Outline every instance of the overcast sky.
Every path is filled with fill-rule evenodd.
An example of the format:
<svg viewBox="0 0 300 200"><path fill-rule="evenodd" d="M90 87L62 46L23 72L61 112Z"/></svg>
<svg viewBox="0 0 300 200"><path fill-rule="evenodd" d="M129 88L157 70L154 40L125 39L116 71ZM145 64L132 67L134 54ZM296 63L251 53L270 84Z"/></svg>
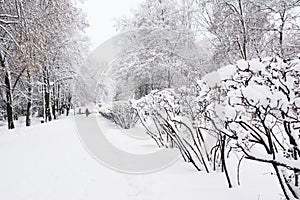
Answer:
<svg viewBox="0 0 300 200"><path fill-rule="evenodd" d="M90 26L87 30L87 34L91 39L91 49L93 50L103 42L116 34L116 32L113 26L114 22L113 20L124 15L127 16L131 14L130 11L137 8L138 2L140 2L143 0L85 0L83 7L84 12L86 12Z"/></svg>

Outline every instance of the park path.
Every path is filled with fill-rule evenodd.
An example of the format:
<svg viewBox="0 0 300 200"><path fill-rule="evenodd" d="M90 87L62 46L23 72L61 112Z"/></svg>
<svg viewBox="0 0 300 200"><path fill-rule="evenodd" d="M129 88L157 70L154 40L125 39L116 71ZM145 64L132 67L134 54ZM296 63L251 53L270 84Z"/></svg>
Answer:
<svg viewBox="0 0 300 200"><path fill-rule="evenodd" d="M81 116L75 117L75 122L81 141L85 147L88 152L96 159L103 164L117 171L128 173L139 174L143 174L149 172L154 172L162 169L172 164L179 159L180 155L177 149L167 149L163 148L157 151L150 153L143 154L138 152L134 153L130 153L119 148L111 143L105 136L104 132L109 132L105 134L107 134L111 131L102 126L97 122L97 118L93 115L89 117L83 117ZM135 135L137 136L142 129L138 129L137 133ZM122 133L120 130L120 134L126 134ZM141 137L143 134L141 131Z"/></svg>
<svg viewBox="0 0 300 200"><path fill-rule="evenodd" d="M138 175L120 173L105 166L92 157L83 145L77 131L76 118L71 118L54 121L46 124L37 125L27 128L18 128L14 130L8 131L4 127L0 127L0 199L11 200L64 200L68 199L77 200L154 200L209 199L213 200L226 199L238 200L243 199L277 199L278 195L273 191L280 191L270 180L270 176L266 175L258 182L254 172L261 175L260 169L252 169L251 175L243 179L244 187L228 190L223 174L208 174L195 171L192 166L179 160L169 167L154 173ZM112 125L100 117L100 126L104 125L109 133L105 135L113 135L110 140L125 136ZM90 117L79 116L78 120L87 128L91 126ZM267 184L269 189L265 190L263 186ZM146 148L152 148L149 144Z"/></svg>

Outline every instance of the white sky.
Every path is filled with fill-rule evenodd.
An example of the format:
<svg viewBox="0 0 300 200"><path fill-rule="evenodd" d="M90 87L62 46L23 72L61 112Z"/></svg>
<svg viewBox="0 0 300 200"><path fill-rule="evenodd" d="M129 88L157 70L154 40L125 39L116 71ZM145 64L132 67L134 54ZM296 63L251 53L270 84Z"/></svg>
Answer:
<svg viewBox="0 0 300 200"><path fill-rule="evenodd" d="M126 16L130 15L130 11L137 8L138 3L143 0L85 0L83 7L84 11L87 15L90 26L87 30L87 34L91 39L91 50L93 50L103 42L116 34L116 32L113 26L114 22L113 20L117 18L122 16Z"/></svg>

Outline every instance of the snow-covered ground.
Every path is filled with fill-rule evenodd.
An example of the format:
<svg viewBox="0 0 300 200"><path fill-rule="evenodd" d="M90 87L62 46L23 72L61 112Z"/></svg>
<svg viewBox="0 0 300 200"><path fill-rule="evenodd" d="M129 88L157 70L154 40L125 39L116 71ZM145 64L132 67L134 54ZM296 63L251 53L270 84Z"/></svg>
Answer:
<svg viewBox="0 0 300 200"><path fill-rule="evenodd" d="M163 200L202 199L217 200L221 199L240 200L279 200L281 191L277 183L276 177L271 174L271 168L248 161L242 164L241 186L228 189L225 177L221 174L198 172L190 165L180 160L164 170L148 174L136 175L120 173L104 166L95 160L84 148L77 133L73 116L65 119L55 121L45 124L41 124L26 128L19 128L9 131L4 127L0 127L0 199L11 200L56 200L60 199L85 200L99 199L116 200ZM136 153L144 153L158 151L152 140L141 140L127 135L113 124L105 119L98 117L99 124L105 131L106 136L112 144L125 151Z"/></svg>

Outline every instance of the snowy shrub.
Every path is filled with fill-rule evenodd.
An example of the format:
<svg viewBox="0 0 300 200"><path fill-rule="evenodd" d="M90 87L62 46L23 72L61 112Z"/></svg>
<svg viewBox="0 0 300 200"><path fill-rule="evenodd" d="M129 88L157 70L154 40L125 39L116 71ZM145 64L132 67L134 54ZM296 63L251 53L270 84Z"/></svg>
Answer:
<svg viewBox="0 0 300 200"><path fill-rule="evenodd" d="M199 98L199 101L207 101L207 99L202 97L209 96L215 92L219 94L219 101L214 100L210 102L210 106L215 108L206 110L205 118L214 124L215 131L219 133L221 137L228 138L229 147L244 158L266 163L271 164L279 180L280 184L287 199L300 199L299 179L298 181L300 166L299 158L300 154L300 136L299 131L300 127L299 102L300 97L299 88L300 77L299 72L300 60L298 59L289 62L285 62L278 58L266 58L261 61L257 60L246 61L242 60L238 61L236 65L227 66L219 70L220 81L215 83L216 87L209 87L205 95ZM203 86L207 86L206 81L198 81Z"/></svg>
<svg viewBox="0 0 300 200"><path fill-rule="evenodd" d="M288 63L283 62L280 58L266 58L261 62L254 60L248 62L244 61L239 61L236 66L236 73L233 73L231 78L223 80L224 86L227 90L227 97L225 103L226 111L222 117L226 125L225 129L229 137L235 139L235 144L244 154L246 158L258 161L272 164L276 173L284 193L288 199L299 199L300 195L299 182L298 178L300 167L300 161L298 161L300 154L300 136L299 132L300 126L300 95L299 91L300 75L299 71L300 60L294 60Z"/></svg>
<svg viewBox="0 0 300 200"><path fill-rule="evenodd" d="M99 109L99 113L104 117L108 119L113 121L113 117L112 110L111 106L106 105L102 105Z"/></svg>
<svg viewBox="0 0 300 200"><path fill-rule="evenodd" d="M112 107L106 107L101 109L100 112L101 115L106 118L113 121L122 128L125 129L129 129L133 127L134 127L138 120L137 114L136 112L127 101L118 101L113 103Z"/></svg>
<svg viewBox="0 0 300 200"><path fill-rule="evenodd" d="M287 199L300 199L299 179L300 163L300 91L299 87L300 81L300 59L285 62L278 58L266 58L261 61L255 60L248 61L242 60L238 61L236 65L229 65L205 76L193 86L176 90L169 89L161 91L154 91L137 101L133 101L133 105L148 132L158 145L167 147L172 146L179 148L185 160L192 162L197 169L216 170L220 168L225 172L229 185L232 185L225 164L226 154L233 152L240 157L266 163L272 165ZM216 139L210 141L206 136L211 136Z"/></svg>
<svg viewBox="0 0 300 200"><path fill-rule="evenodd" d="M197 170L204 170L208 172L212 170L210 165L211 157L205 143L204 138L207 134L201 131L194 119L201 111L201 106L198 105L192 88L182 88L177 90L169 89L161 91L153 91L148 95L138 100L132 100L133 106L137 111L142 124L146 127L148 133L156 142L161 147L174 147L179 149L185 161L191 162Z"/></svg>

